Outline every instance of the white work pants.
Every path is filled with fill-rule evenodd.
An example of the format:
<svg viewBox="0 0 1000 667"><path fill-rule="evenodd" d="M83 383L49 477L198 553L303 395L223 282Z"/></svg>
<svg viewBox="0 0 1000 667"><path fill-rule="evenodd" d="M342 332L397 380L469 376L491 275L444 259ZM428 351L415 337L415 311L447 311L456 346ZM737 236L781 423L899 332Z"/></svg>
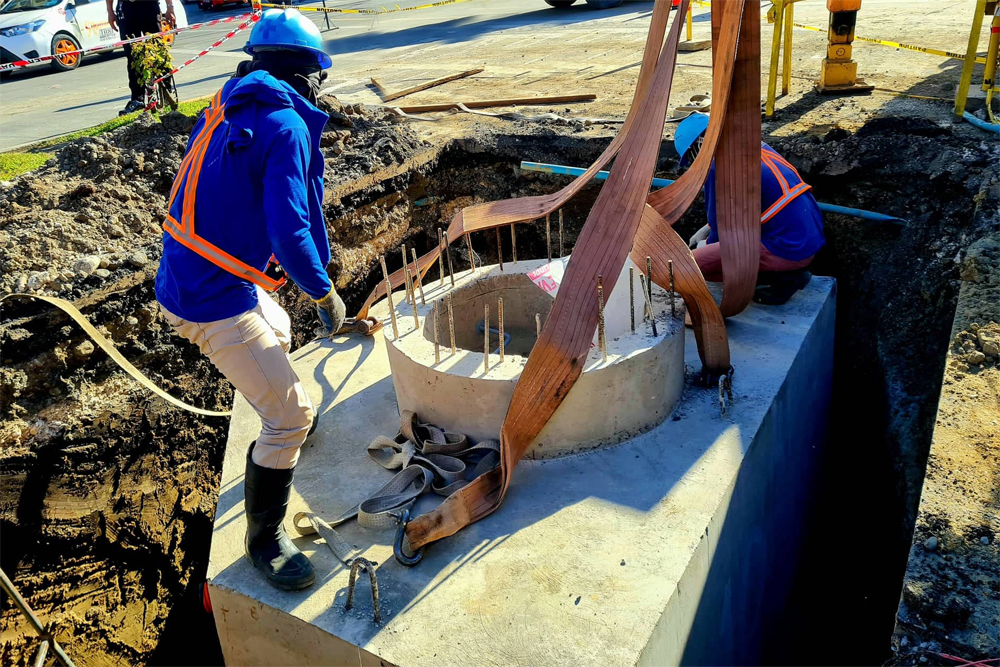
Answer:
<svg viewBox="0 0 1000 667"><path fill-rule="evenodd" d="M261 418L262 428L252 455L254 463L271 469L285 469L294 467L311 425L314 413L311 402L291 365L288 353L291 344L290 333L291 325L289 315L269 296L258 287L258 304L254 309L230 318L206 323L189 322L172 314L160 305L165 318L177 333L197 346L247 400Z"/></svg>

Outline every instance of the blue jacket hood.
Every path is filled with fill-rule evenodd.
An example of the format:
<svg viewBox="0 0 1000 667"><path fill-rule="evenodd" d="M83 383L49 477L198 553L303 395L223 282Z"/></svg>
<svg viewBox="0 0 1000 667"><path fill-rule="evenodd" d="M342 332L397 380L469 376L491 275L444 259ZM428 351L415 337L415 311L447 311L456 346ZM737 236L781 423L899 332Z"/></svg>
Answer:
<svg viewBox="0 0 1000 667"><path fill-rule="evenodd" d="M222 102L226 105L225 117L229 125L227 144L230 149L245 146L253 138L260 107L293 108L306 124L315 150L319 149L320 136L329 118L328 114L318 109L289 85L264 71L255 71L243 77L231 79L222 87Z"/></svg>

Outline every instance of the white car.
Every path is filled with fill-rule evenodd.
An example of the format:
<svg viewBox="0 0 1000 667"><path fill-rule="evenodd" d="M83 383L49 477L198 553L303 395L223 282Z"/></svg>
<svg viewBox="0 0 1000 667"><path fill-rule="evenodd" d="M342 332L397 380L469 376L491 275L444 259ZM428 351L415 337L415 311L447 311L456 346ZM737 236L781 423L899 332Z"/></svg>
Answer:
<svg viewBox="0 0 1000 667"><path fill-rule="evenodd" d="M107 45L111 51L111 45L120 40L118 32L109 26L105 0L11 0L0 8L0 63L9 63L52 55L58 56L49 62L56 71L75 70L82 58L82 54L72 54L59 57L60 54ZM187 26L186 14L182 3L176 2L174 8L178 28ZM160 0L161 14L167 12L164 1Z"/></svg>

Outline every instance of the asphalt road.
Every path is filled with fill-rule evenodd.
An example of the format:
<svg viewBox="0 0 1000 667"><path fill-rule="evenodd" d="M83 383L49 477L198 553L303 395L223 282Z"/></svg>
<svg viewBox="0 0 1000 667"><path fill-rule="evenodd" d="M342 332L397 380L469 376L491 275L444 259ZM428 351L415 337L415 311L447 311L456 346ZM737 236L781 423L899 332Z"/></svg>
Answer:
<svg viewBox="0 0 1000 667"><path fill-rule="evenodd" d="M357 71L378 62L387 51L435 42L453 43L530 23L561 24L627 12L646 12L648 3L626 4L615 10L594 11L581 3L567 11L552 10L540 0L479 0L441 7L379 16L330 14L331 29L327 31L323 13L306 13L323 31L328 52L335 58L330 81L336 81L339 71ZM77 70L58 74L45 65L17 72L0 80L0 151L96 125L115 116L129 99L124 53L120 51L86 58ZM242 51L248 30L176 74L181 100L213 94L246 56ZM184 62L233 28L233 22L179 34L174 45L174 62ZM247 5L230 5L224 10L204 12L191 3L185 6L190 24L250 11ZM366 0L327 0L330 7L373 8L394 3ZM404 6L416 2L399 2Z"/></svg>
<svg viewBox="0 0 1000 667"><path fill-rule="evenodd" d="M327 88L346 101L376 103L380 100L368 82L373 75L395 90L472 67L486 67L486 73L419 94L415 99L431 102L454 95L482 99L578 92L597 92L600 102L580 107L581 114L623 114L631 98L652 0L628 0L617 9L593 10L581 0L567 10L553 10L541 0L474 0L441 7L376 16L332 14L328 31L322 13L306 13L322 30L334 62ZM125 59L120 52L86 58L78 70L56 74L46 66L17 72L0 80L0 151L91 126L115 117L128 100ZM964 52L976 0L911 0L901 12L899 0L866 0L857 34ZM953 96L961 61L855 42L854 51L860 74L877 87L946 98ZM182 101L213 94L246 56L241 52L247 36L244 32L175 75ZM826 33L796 30L795 34L793 96L777 101L780 109L811 89L826 47ZM709 52L681 54L673 92L679 100L711 89ZM231 23L179 34L174 47L174 62L185 61L235 27ZM828 16L824 1L796 4L795 20L814 26L825 26ZM375 9L396 4L411 6L427 0L327 0L330 7ZM205 12L186 4L190 24L249 11L238 4L218 12ZM879 95L842 101L848 106L881 107L895 98ZM694 20L695 40L708 38L708 13L696 7ZM762 39L765 78L773 27L763 24ZM809 122L826 123L831 110L816 100L812 102L823 114ZM990 33L982 31L979 51L984 50Z"/></svg>

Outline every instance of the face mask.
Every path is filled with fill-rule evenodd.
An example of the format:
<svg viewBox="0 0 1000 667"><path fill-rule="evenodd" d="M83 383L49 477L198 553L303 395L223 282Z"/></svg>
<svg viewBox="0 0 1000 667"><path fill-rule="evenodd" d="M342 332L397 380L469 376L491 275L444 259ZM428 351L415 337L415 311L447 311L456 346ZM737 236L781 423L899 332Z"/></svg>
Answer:
<svg viewBox="0 0 1000 667"><path fill-rule="evenodd" d="M242 77L254 71L263 70L280 80L288 84L297 92L314 105L323 83L329 75L321 69L313 54L287 50L276 50L272 51L260 51L254 54L253 60L239 63L234 77Z"/></svg>

